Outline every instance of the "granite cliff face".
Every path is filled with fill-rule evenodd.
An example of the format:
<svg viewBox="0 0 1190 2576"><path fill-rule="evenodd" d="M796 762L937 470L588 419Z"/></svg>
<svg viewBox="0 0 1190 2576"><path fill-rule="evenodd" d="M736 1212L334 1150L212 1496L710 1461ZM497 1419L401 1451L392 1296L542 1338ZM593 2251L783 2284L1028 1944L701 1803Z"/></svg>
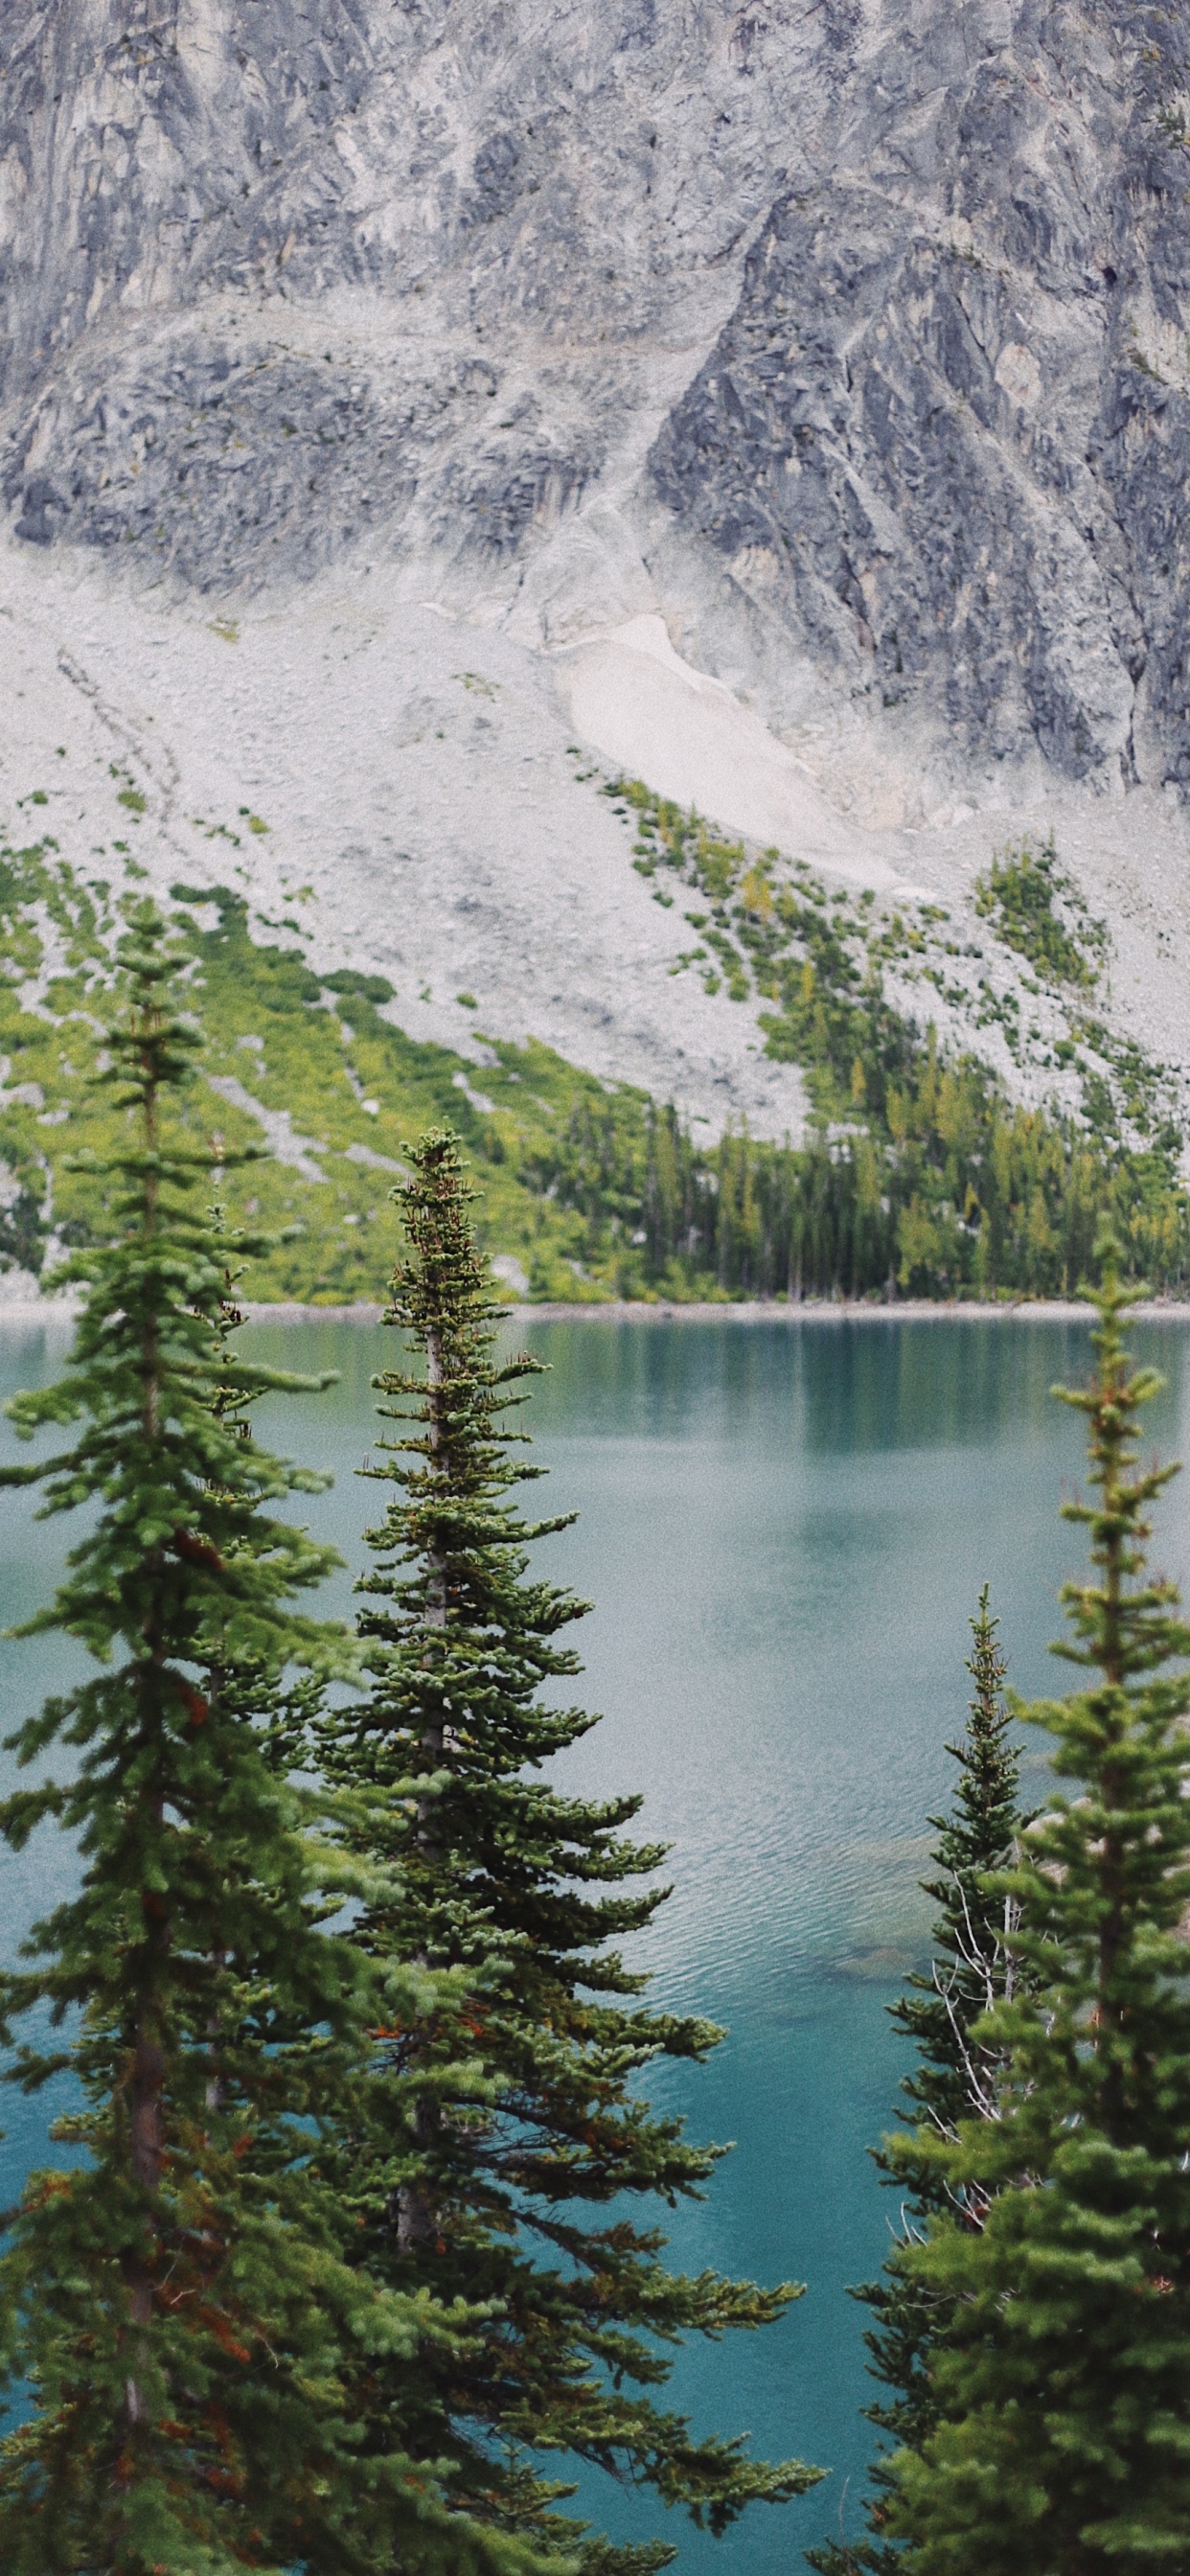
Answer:
<svg viewBox="0 0 1190 2576"><path fill-rule="evenodd" d="M343 562L405 565L420 588L553 646L659 610L686 656L745 690L786 740L816 758L831 739L904 781L928 764L979 779L1030 759L1067 781L1190 786L1186 501L1190 462L1190 156L1181 15L1110 0L666 0L305 0L2 0L0 122L3 485L13 528L31 549L71 541L200 592L256 591Z"/></svg>
<svg viewBox="0 0 1190 2576"><path fill-rule="evenodd" d="M828 169L781 192L750 252L737 311L657 440L650 463L658 496L720 555L768 623L801 642L852 691L878 693L881 707L930 706L977 761L1010 758L1030 737L1063 775L1190 781L1185 625L1190 424L1188 155L1181 119L1175 13L992 1L980 8L889 12L894 24L857 61L833 120Z"/></svg>
<svg viewBox="0 0 1190 2576"><path fill-rule="evenodd" d="M286 0L27 6L5 10L6 401L11 429L9 496L26 537L140 546L204 587L309 570L369 533L385 547L440 546L493 564L521 556L633 446L642 451L734 302L749 226L764 218L779 178L781 130L826 113L821 25L783 9L780 77L762 90L747 74L751 40L737 11L621 0L599 7L482 0L314 0L298 13Z"/></svg>

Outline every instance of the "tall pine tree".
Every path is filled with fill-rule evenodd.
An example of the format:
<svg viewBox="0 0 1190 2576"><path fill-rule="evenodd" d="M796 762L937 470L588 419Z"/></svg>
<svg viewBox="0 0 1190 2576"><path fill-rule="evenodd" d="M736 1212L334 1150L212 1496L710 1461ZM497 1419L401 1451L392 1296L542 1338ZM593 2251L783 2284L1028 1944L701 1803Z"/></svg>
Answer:
<svg viewBox="0 0 1190 2576"><path fill-rule="evenodd" d="M874 2160L899 2197L901 2222L880 2279L855 2293L874 2313L876 2323L865 2335L872 2373L890 2394L865 2410L869 2419L904 2448L920 2450L934 2422L932 2372L954 2305L935 2284L923 2284L906 2258L931 2216L953 2212L959 2225L981 2227L987 2206L987 2181L972 2177L955 2196L931 2154L937 2139L956 2140L961 2122L996 2118L1003 2065L1002 2047L982 2033L985 2014L1019 1987L1019 1902L994 1879L1017 1859L1023 1823L1018 1806L1019 1765L1002 1690L1006 1668L985 1584L972 1626L973 1649L967 1665L973 1687L964 1737L946 1750L960 1767L952 1811L929 1819L939 1836L932 1855L935 1873L921 1885L936 1906L929 1974L914 1975L889 2016L914 2045L917 2060L903 2082L902 2132ZM890 2481L885 2453L875 2460L866 2517L869 2537L848 2548L838 2542L806 2554L821 2576L844 2576L853 2568L893 2576L901 2555L884 2537Z"/></svg>
<svg viewBox="0 0 1190 2576"><path fill-rule="evenodd" d="M26 1766L62 1747L65 1770L9 1797L0 1824L12 1849L51 1823L78 1839L79 1888L33 1929L1 1990L6 2024L33 2017L9 2074L32 2093L67 2073L80 2103L53 2128L75 2160L31 2175L0 2260L0 2366L19 2419L0 2449L0 2562L15 2576L222 2576L243 2568L387 2576L394 2566L457 2570L517 2563L451 2517L431 2472L404 2449L399 2404L362 2452L347 2396L374 2353L394 2400L418 2348L458 2354L464 2319L376 2285L342 2260L344 2225L310 2152L358 2057L365 1971L358 1952L328 1937L306 1807L270 1757L269 1732L294 1666L316 1675L343 1647L292 1605L336 1560L276 1508L319 1481L270 1456L246 1430L244 1404L268 1387L312 1385L236 1358L228 1336L227 1237L202 1211L215 1160L182 1116L200 1042L164 923L144 904L120 950L129 1007L108 1035L110 1104L128 1140L96 1169L110 1184L112 1240L69 1265L83 1298L71 1359L61 1382L11 1404L18 1433L69 1425L69 1444L45 1461L3 1470L6 1483L45 1483L44 1512L89 1511L55 1601L21 1633L63 1632L86 1648L94 1669L11 1739Z"/></svg>
<svg viewBox="0 0 1190 2576"><path fill-rule="evenodd" d="M609 1945L647 1926L665 1891L630 1889L664 1854L623 1837L640 1800L568 1797L541 1770L595 1722L579 1709L545 1706L540 1694L580 1669L562 1634L587 1607L550 1583L527 1580L528 1546L567 1520L522 1521L509 1492L544 1471L515 1456L501 1417L538 1364L492 1357L497 1309L473 1235L455 1138L442 1130L411 1149L412 1178L398 1193L409 1242L388 1321L411 1337L425 1375L393 1371L377 1380L389 1432L368 1471L394 1489L374 1545L360 1625L371 1691L323 1733L325 1771L357 1800L356 1848L401 1876L398 1897L360 1912L355 1935L369 1954L461 1973L467 1999L432 2025L390 2029L372 2078L369 2123L344 2138L343 2189L359 2216L359 2258L389 2284L490 2303L490 2319L459 2360L443 2349L424 2353L422 2451L453 2460L453 2493L497 2527L575 2546L581 2527L552 2509L573 2488L539 2472L535 2450L609 2468L722 2531L754 2497L776 2501L801 2493L816 2473L798 2464L753 2464L734 2440L695 2437L682 2417L657 2405L679 2338L770 2323L796 2293L667 2271L660 2231L633 2206L671 2206L706 2182L718 2152L689 2145L678 2120L649 2112L639 2079L658 2058L699 2060L720 2036L709 2024L643 2008L643 1981ZM619 2548L588 2538L578 2553L590 2573L657 2569L675 2555L664 2542ZM374 2382L378 2438L384 2435L386 2393Z"/></svg>
<svg viewBox="0 0 1190 2576"><path fill-rule="evenodd" d="M961 2122L957 2141L934 2142L933 2170L956 2203L977 2183L994 2191L978 2231L941 2216L905 2261L923 2295L945 2299L953 2318L931 2375L935 2425L922 2450L903 2449L892 2462L894 2490L886 2527L914 2576L1128 2576L1190 2569L1190 1957L1183 1933L1190 1891L1189 1635L1173 1584L1147 1572L1150 1509L1175 1470L1139 1465L1139 1409L1161 1383L1152 1371L1131 1366L1120 1320L1129 1301L1107 1242L1091 1385L1063 1397L1087 1415L1092 1498L1062 1508L1090 1531L1091 1573L1063 1588L1072 1634L1056 1651L1085 1670L1083 1688L1019 1712L1048 1735L1055 1772L1072 1783L1027 1830L1022 1861L1001 1883L1022 1914L1016 1941L1033 1981L976 2029L982 2048L1005 2056L994 2122Z"/></svg>

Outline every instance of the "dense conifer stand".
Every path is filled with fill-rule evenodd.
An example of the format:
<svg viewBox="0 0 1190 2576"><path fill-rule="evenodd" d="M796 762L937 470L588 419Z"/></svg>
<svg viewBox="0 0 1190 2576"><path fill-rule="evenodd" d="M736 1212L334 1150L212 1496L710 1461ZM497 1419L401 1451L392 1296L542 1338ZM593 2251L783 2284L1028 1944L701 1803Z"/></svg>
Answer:
<svg viewBox="0 0 1190 2576"><path fill-rule="evenodd" d="M316 1385L248 1364L231 1349L227 1237L204 1209L221 1149L182 1119L199 1040L183 969L157 913L142 905L121 948L128 1009L108 1035L108 1082L128 1143L95 1172L106 1198L109 1241L70 1263L83 1303L66 1374L11 1406L19 1433L66 1426L69 1443L50 1458L3 1470L7 1483L44 1483L46 1512L90 1508L56 1599L24 1632L65 1631L94 1659L88 1676L23 1727L14 1742L37 1780L8 1799L1 1824L12 1848L55 1823L78 1840L80 1883L33 1931L2 1989L6 2024L25 2034L9 2074L33 2093L66 2072L79 2102L52 2130L72 2160L34 2173L10 2222L0 2274L0 2359L16 2419L0 2453L0 2564L19 2576L220 2576L242 2568L389 2576L394 2567L459 2571L527 2566L525 2553L459 2521L403 2435L416 2354L457 2350L464 2320L344 2262L345 2221L315 2154L332 2108L339 2120L375 2003L365 1954L323 1929L339 1885L375 1893L375 1881L310 1839L314 1803L289 1784L273 1750L294 1726L290 1697L344 1661L345 1640L292 1606L335 1560L281 1513L287 1498L319 1482L270 1456L248 1432L244 1407L267 1388ZM353 2394L375 2355L385 2356L388 2415L361 2440ZM411 2016L431 1981L390 1969L388 1990Z"/></svg>
<svg viewBox="0 0 1190 2576"><path fill-rule="evenodd" d="M541 1475L510 1420L539 1364L504 1356L453 1133L423 1136L397 1198L409 1242L388 1317L414 1355L377 1380L383 1433L364 1470L384 1492L355 1638L297 1606L336 1561L289 1514L319 1479L268 1453L251 1421L257 1397L318 1386L240 1356L235 1281L256 1247L211 1202L224 1150L201 1130L195 958L147 903L129 916L103 1082L121 1145L89 1165L102 1238L69 1262L81 1309L63 1377L9 1407L19 1435L62 1441L0 1477L83 1519L56 1598L22 1633L72 1639L85 1670L8 1740L29 1777L0 1807L8 1847L67 1833L78 1870L0 1980L7 2080L67 2108L49 2129L64 2157L30 2176L0 2252L0 2565L40 2576L648 2576L679 2554L666 2540L610 2542L564 2508L583 2469L607 2470L722 2535L750 2504L799 2496L819 2472L748 2459L741 2439L695 2430L663 2394L682 2338L774 2324L798 2292L666 2268L664 2213L707 2186L719 2156L646 2100L650 2069L702 2059L722 2036L709 2022L648 2007L635 1943L664 1899L662 1846L631 1838L638 1798L572 1795L550 1766L596 1722L559 1699L579 1666L567 1633L588 1605L531 1572L530 1548L572 1517L521 1518L515 1489ZM862 2539L809 2552L821 2576L1190 2576L1190 1638L1173 1585L1147 1570L1151 1513L1174 1469L1140 1464L1139 1412L1160 1381L1128 1359L1116 1246L1105 1237L1092 1383L1064 1397L1087 1416L1090 1496L1063 1507L1091 1536L1091 1571L1064 1591L1079 1687L1066 1699L1006 1705L997 1623L980 1599L955 1802L935 1823L933 1960L893 2010L916 2055L881 2163L902 2212L883 2276L865 2289L882 2453ZM1019 1811L1015 1720L1043 1733L1056 1782L1034 1818Z"/></svg>

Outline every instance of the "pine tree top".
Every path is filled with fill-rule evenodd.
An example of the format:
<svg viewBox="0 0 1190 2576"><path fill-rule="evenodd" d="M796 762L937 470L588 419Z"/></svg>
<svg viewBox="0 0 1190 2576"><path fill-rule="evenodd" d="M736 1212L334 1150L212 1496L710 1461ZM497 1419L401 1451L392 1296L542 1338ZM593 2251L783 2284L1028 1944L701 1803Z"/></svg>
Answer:
<svg viewBox="0 0 1190 2576"><path fill-rule="evenodd" d="M1022 1827L1019 1805L1019 1763L1003 1687L1007 1668L986 1584L971 1624L973 1649L966 1665L974 1686L964 1736L945 1750L960 1767L952 1809L929 1819L938 1836L932 1856L939 1872L921 1883L938 1908L931 1934L932 1959L929 1973L910 1977L906 1992L891 2009L891 2018L915 2043L918 2060L903 2084L907 2107L899 2116L911 2130L924 2121L931 2132L949 2130L972 2111L990 2076L972 2036L979 2021L1012 1981L1014 1964L999 1876L1014 1860ZM920 2209L933 2205L937 2194L930 2164L916 2166L911 2139L901 2139L892 2153L892 2171Z"/></svg>
<svg viewBox="0 0 1190 2576"><path fill-rule="evenodd" d="M1086 2119L1129 2126L1128 2102L1143 2125L1166 2098L1166 2117L1184 2121L1190 2145L1190 2056L1184 2019L1190 1963L1181 1932L1190 1902L1190 1809L1185 1721L1190 1714L1190 1631L1175 1583L1148 1570L1153 1504L1179 1471L1178 1462L1141 1464L1139 1414L1164 1383L1156 1369L1135 1366L1123 1343L1123 1318L1139 1292L1122 1286L1114 1238L1101 1238L1102 1282L1096 1300L1095 1367L1088 1387L1053 1391L1087 1419L1089 1498L1067 1499L1061 1513L1088 1530L1093 1574L1060 1590L1071 1633L1051 1649L1090 1678L1064 1699L1043 1699L1017 1710L1024 1721L1046 1732L1053 1772L1075 1784L1070 1792L1055 1790L1027 1832L1020 1869L1012 1876L1027 1912L1022 1947L1042 1990L1018 2027L1018 2046L1043 2017L1052 2052L1063 2045ZM1092 2049L1081 2044L1088 2014L1097 2034ZM1045 2089L1024 2075L1041 2111Z"/></svg>
<svg viewBox="0 0 1190 2576"><path fill-rule="evenodd" d="M951 1813L927 1819L941 1835L934 1856L950 1879L926 1887L950 1912L955 1877L974 1887L981 1874L1004 1866L1019 1831L1018 1796L1019 1766L1012 1739L1012 1718L1003 1694L1007 1663L999 1641L999 1621L991 1613L989 1586L984 1583L975 1617L971 1620L972 1652L965 1665L974 1685L964 1737L945 1748L960 1770Z"/></svg>
<svg viewBox="0 0 1190 2576"><path fill-rule="evenodd" d="M539 1466L509 1460L505 1453L512 1440L528 1438L501 1424L498 1442L487 1437L497 1417L525 1398L512 1393L518 1382L542 1372L542 1363L523 1350L499 1365L490 1356L508 1311L493 1294L487 1265L478 1249L470 1213L476 1196L463 1171L457 1139L451 1129L433 1129L403 1148L411 1166L409 1177L392 1192L411 1250L394 1270L392 1299L384 1320L404 1331L424 1356L427 1373L438 1392L435 1424L419 1437L391 1447L427 1458L430 1470L464 1495L473 1487L486 1492L545 1473ZM387 1419L423 1421L424 1378L391 1370L374 1381L380 1392L414 1398L415 1411L393 1410ZM421 1492L424 1485L414 1477L410 1490Z"/></svg>
<svg viewBox="0 0 1190 2576"><path fill-rule="evenodd" d="M99 1502L96 1527L73 1549L58 1597L19 1633L62 1626L101 1656L122 1636L133 1656L148 1653L138 1586L159 1555L175 1567L177 1595L190 1612L205 1583L234 1649L286 1640L288 1650L326 1658L330 1635L323 1623L302 1624L288 1606L291 1594L320 1580L338 1558L283 1518L261 1519L261 1505L325 1485L325 1477L280 1460L241 1434L233 1415L267 1390L314 1391L332 1382L271 1369L229 1350L224 1324L230 1265L259 1248L250 1233L229 1234L209 1204L221 1169L256 1157L253 1147L231 1155L219 1139L195 1142L181 1115L201 1050L201 1032L178 1007L177 991L191 962L151 903L141 902L116 953L130 1007L104 1031L109 1064L99 1079L131 1117L127 1144L88 1165L113 1180L109 1240L77 1250L57 1274L83 1293L66 1369L54 1384L13 1398L6 1410L23 1440L47 1425L86 1424L79 1440L45 1460L0 1466L0 1484L44 1484L43 1516ZM224 1388L220 1404L211 1403L214 1375Z"/></svg>

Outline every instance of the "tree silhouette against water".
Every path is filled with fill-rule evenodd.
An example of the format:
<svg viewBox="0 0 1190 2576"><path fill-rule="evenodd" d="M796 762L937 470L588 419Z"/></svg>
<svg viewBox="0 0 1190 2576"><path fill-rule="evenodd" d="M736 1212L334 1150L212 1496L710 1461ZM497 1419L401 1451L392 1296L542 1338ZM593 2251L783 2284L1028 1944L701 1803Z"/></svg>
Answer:
<svg viewBox="0 0 1190 2576"><path fill-rule="evenodd" d="M428 1133L411 1153L412 1176L398 1192L411 1253L396 1275L389 1322L409 1335L425 1373L388 1372L377 1381L387 1433L367 1471L392 1490L362 1589L361 1639L372 1679L368 1697L323 1728L320 1757L328 1776L359 1801L354 1848L400 1877L398 1893L360 1912L354 1937L376 1961L413 1959L458 1976L463 1991L431 2024L392 2028L370 2082L367 2124L343 2135L342 2188L358 2217L358 2259L393 2287L490 2303L490 2316L460 2354L430 2346L422 2358L425 2455L447 2448L455 2492L475 2514L568 2549L593 2576L661 2568L676 2554L663 2542L614 2547L554 2510L583 2462L615 2471L720 2532L752 2501L798 2495L818 2474L797 2463L752 2463L737 2441L699 2436L657 2401L680 2337L772 2323L796 2291L668 2272L652 2212L700 2191L719 2152L687 2143L679 2119L650 2112L639 2086L650 2064L702 2058L720 2036L709 2023L642 2007L643 1978L610 1946L645 1929L666 1891L650 1884L664 1850L624 1839L640 1799L572 1797L542 1777L542 1766L589 1731L591 1716L541 1699L579 1669L563 1634L588 1605L527 1573L527 1547L574 1516L524 1522L509 1502L510 1490L544 1472L517 1455L503 1417L538 1363L492 1356L498 1314L475 1243L455 1137ZM389 2389L382 2373L373 2382L376 2439L385 2439ZM534 2450L559 2454L560 2477L541 2473Z"/></svg>

